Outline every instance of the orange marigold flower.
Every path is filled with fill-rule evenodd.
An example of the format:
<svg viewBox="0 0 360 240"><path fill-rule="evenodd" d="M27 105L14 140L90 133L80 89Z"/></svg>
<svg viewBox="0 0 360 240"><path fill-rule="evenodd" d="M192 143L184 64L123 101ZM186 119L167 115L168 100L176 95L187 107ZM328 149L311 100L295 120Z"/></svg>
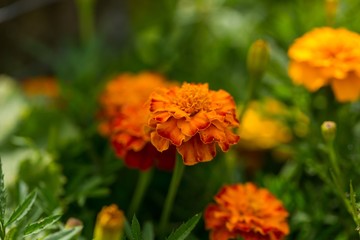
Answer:
<svg viewBox="0 0 360 240"><path fill-rule="evenodd" d="M161 169L170 170L174 167L175 159L175 148L172 148L165 152L161 153L150 143L150 137L145 130L147 123L149 112L146 102L151 92L158 88L169 85L161 75L145 72L137 75L123 74L108 82L102 95L100 101L102 108L100 115L101 121L99 129L102 134L109 136L116 153L119 157L123 159L125 163L128 167L135 168L142 170L146 170L155 165Z"/></svg>
<svg viewBox="0 0 360 240"><path fill-rule="evenodd" d="M245 112L238 132L242 139L239 145L242 148L250 150L260 150L273 148L281 144L289 142L292 138L291 130L286 124L284 120L290 113L284 105L274 99L266 99L263 101L252 101L249 105Z"/></svg>
<svg viewBox="0 0 360 240"><path fill-rule="evenodd" d="M96 223L94 231L94 240L118 239L122 236L125 221L125 217L123 211L119 209L117 205L113 204L109 205L111 206L106 206L102 208L102 210L98 213L96 221Z"/></svg>
<svg viewBox="0 0 360 240"><path fill-rule="evenodd" d="M357 100L360 94L360 35L356 33L342 28L336 29L327 27L317 28L307 33L303 36L297 39L289 49L288 53L291 60L289 67L289 74L295 84L304 85L309 91L313 92L326 85L331 85L333 91L336 98L339 102L353 101Z"/></svg>
<svg viewBox="0 0 360 240"><path fill-rule="evenodd" d="M240 236L246 240L278 240L283 239L289 232L289 227L286 220L288 213L281 202L266 189L258 188L253 183L225 185L214 198L217 204L209 204L206 209L204 215L206 228L210 230L210 240L223 240L234 239Z"/></svg>
<svg viewBox="0 0 360 240"><path fill-rule="evenodd" d="M51 98L55 98L59 96L59 86L57 81L54 77L46 76L38 76L40 77L36 77L23 80L21 86L25 94L29 96L43 96Z"/></svg>
<svg viewBox="0 0 360 240"><path fill-rule="evenodd" d="M152 144L160 151L168 150L170 146L176 146L177 150L182 156L185 165L193 165L197 163L212 160L216 154L216 142L223 151L227 151L229 146L238 142L240 137L231 132L231 128L237 127L239 123L236 118L235 109L235 103L231 95L224 90L214 91L209 90L208 84L193 84L185 83L180 87L174 87L153 93L150 97L150 116L149 121L151 140Z"/></svg>

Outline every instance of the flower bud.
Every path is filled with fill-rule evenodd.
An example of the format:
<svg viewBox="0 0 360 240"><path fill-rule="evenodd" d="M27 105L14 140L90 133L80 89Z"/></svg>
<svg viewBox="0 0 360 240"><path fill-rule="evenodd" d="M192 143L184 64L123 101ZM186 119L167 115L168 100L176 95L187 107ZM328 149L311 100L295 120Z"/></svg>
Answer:
<svg viewBox="0 0 360 240"><path fill-rule="evenodd" d="M115 204L111 204L113 205L103 207L101 211L99 213L97 217L94 233L94 240L113 240L120 239L122 235L124 226L125 218L123 211L119 210L117 206Z"/></svg>
<svg viewBox="0 0 360 240"><path fill-rule="evenodd" d="M338 0L325 0L325 8L326 14L328 25L333 25L335 17L336 17L336 13L338 8Z"/></svg>
<svg viewBox="0 0 360 240"><path fill-rule="evenodd" d="M335 139L336 131L336 123L332 121L325 121L321 126L322 135L326 142L330 142L334 140Z"/></svg>
<svg viewBox="0 0 360 240"><path fill-rule="evenodd" d="M248 53L247 60L247 66L250 76L256 80L261 79L267 67L269 59L269 49L268 44L266 41L262 40L256 40L251 46Z"/></svg>

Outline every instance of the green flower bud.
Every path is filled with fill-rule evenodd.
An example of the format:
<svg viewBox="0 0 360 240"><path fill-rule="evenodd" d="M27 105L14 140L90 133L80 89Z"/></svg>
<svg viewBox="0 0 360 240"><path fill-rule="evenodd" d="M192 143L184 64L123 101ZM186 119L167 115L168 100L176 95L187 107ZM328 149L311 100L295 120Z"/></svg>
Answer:
<svg viewBox="0 0 360 240"><path fill-rule="evenodd" d="M256 40L251 46L248 53L247 60L247 65L248 71L251 77L256 80L261 79L267 67L269 59L269 47L267 42L263 40Z"/></svg>
<svg viewBox="0 0 360 240"><path fill-rule="evenodd" d="M335 139L336 131L336 123L332 121L325 121L321 126L322 135L326 142L330 142L334 140Z"/></svg>

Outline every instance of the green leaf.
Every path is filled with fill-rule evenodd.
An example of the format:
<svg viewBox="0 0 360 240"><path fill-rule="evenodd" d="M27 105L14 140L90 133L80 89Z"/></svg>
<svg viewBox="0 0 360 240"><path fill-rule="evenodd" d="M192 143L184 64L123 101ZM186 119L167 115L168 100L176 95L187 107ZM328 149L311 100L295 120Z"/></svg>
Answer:
<svg viewBox="0 0 360 240"><path fill-rule="evenodd" d="M82 226L79 226L74 228L68 229L63 229L58 232L52 234L46 237L44 240L69 240L73 238L76 235L82 230Z"/></svg>
<svg viewBox="0 0 360 240"><path fill-rule="evenodd" d="M21 205L18 206L11 215L5 226L8 226L13 223L22 220L23 217L29 212L35 201L36 197L36 192L34 191L32 191L26 198Z"/></svg>
<svg viewBox="0 0 360 240"><path fill-rule="evenodd" d="M194 229L201 217L201 214L197 214L195 215L185 223L183 224L177 229L172 233L170 235L167 239L168 240L184 240L191 232Z"/></svg>
<svg viewBox="0 0 360 240"><path fill-rule="evenodd" d="M61 215L55 215L53 216L49 216L42 219L25 227L24 235L29 235L37 233L45 229L55 223L60 219Z"/></svg>
<svg viewBox="0 0 360 240"><path fill-rule="evenodd" d="M12 228L7 232L4 240L13 240L15 239L15 235L17 234L18 229L19 228L16 227Z"/></svg>
<svg viewBox="0 0 360 240"><path fill-rule="evenodd" d="M142 240L141 233L140 225L137 218L136 219L136 215L134 215L132 221L131 229L133 237L133 240Z"/></svg>
<svg viewBox="0 0 360 240"><path fill-rule="evenodd" d="M128 221L126 220L125 219L124 227L125 233L127 237L131 240L134 238L131 230L131 227Z"/></svg>
<svg viewBox="0 0 360 240"><path fill-rule="evenodd" d="M4 176L2 166L2 162L0 157L0 221L3 226L4 224L5 218L6 200L6 196L4 182Z"/></svg>
<svg viewBox="0 0 360 240"><path fill-rule="evenodd" d="M152 222L147 222L144 224L143 231L142 235L144 240L154 240L154 228Z"/></svg>

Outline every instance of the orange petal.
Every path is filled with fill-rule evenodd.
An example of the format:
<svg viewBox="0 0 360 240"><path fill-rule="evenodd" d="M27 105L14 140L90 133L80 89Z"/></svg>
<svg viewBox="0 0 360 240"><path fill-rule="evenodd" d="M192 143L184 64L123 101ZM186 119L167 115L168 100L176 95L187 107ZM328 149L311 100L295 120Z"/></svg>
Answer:
<svg viewBox="0 0 360 240"><path fill-rule="evenodd" d="M169 113L170 112L165 111L163 112L158 112L153 115L152 118L154 120L158 123L162 123L167 121L171 116Z"/></svg>
<svg viewBox="0 0 360 240"><path fill-rule="evenodd" d="M184 134L182 134L180 129L177 126L177 120L173 118L172 118L168 120L169 121L157 125L156 130L158 134L162 137L171 141L171 143L177 146L180 146L185 138Z"/></svg>
<svg viewBox="0 0 360 240"><path fill-rule="evenodd" d="M295 84L304 85L309 91L313 92L324 86L328 84L328 79L321 73L322 69L311 66L307 63L302 62L298 62L292 61L289 66L289 74Z"/></svg>
<svg viewBox="0 0 360 240"><path fill-rule="evenodd" d="M353 74L349 75L346 79L339 80L335 79L332 81L331 86L334 92L336 99L340 102L354 101L358 99L360 94L360 79L357 75Z"/></svg>
<svg viewBox="0 0 360 240"><path fill-rule="evenodd" d="M225 141L219 141L218 143L221 149L225 152L229 150L229 146L235 144L239 141L240 137L237 135L233 133L228 129L225 129L225 137L226 135Z"/></svg>
<svg viewBox="0 0 360 240"><path fill-rule="evenodd" d="M185 165L192 165L196 164L200 162L204 162L212 160L216 154L216 150L215 145L214 143L206 144L203 143L198 135L193 136L189 141L185 142L180 146L177 149L178 151L181 155L183 159Z"/></svg>
<svg viewBox="0 0 360 240"><path fill-rule="evenodd" d="M166 139L160 136L157 132L154 131L150 133L151 143L155 146L157 150L161 152L167 150L169 147L169 141Z"/></svg>
<svg viewBox="0 0 360 240"><path fill-rule="evenodd" d="M181 132L187 136L193 136L200 130L207 128L210 124L210 123L205 112L204 111L200 111L190 119L180 119L177 121L177 125L181 130Z"/></svg>
<svg viewBox="0 0 360 240"><path fill-rule="evenodd" d="M201 140L203 143L207 144L211 143L215 141L220 141L224 142L226 138L226 136L223 130L221 130L218 128L213 124L208 127L208 128L201 131L199 133Z"/></svg>

